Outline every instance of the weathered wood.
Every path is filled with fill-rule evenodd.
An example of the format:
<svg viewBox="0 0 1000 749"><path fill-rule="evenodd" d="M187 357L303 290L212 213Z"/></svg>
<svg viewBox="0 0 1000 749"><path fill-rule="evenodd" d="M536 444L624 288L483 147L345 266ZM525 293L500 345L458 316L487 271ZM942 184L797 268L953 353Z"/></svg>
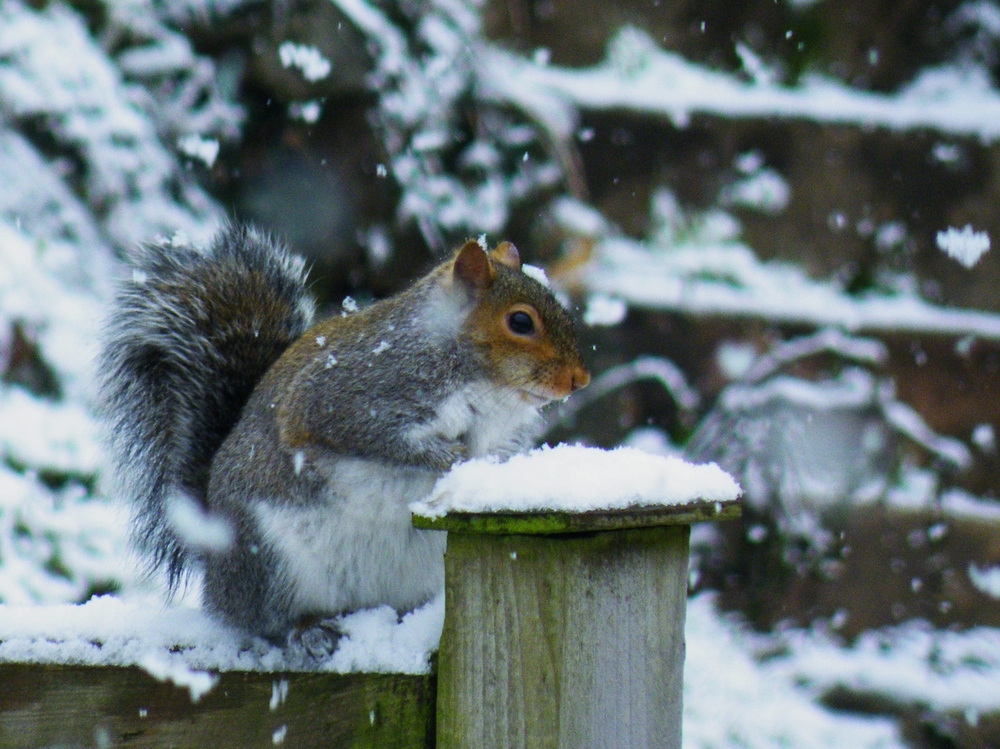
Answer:
<svg viewBox="0 0 1000 749"><path fill-rule="evenodd" d="M611 749L678 748L681 736L681 705L689 526L669 526L561 536L449 534L446 561L446 616L440 651L437 726L438 748Z"/></svg>
<svg viewBox="0 0 1000 749"><path fill-rule="evenodd" d="M723 501L698 501L682 504L577 512L539 510L526 512L501 511L476 513L451 511L436 519L414 514L413 523L416 528L480 534L519 534L538 535L591 532L676 525L689 525L695 522L731 520L740 517L742 504L739 499Z"/></svg>
<svg viewBox="0 0 1000 749"><path fill-rule="evenodd" d="M52 746L207 747L214 749L248 749L252 747L369 747L373 749L433 749L434 741L435 678L431 676L364 674L349 675L306 673L278 674L235 672L221 674L219 683L197 703L192 704L187 690L157 681L138 668L0 664L0 749ZM288 683L286 700L271 709L274 686L284 680Z"/></svg>

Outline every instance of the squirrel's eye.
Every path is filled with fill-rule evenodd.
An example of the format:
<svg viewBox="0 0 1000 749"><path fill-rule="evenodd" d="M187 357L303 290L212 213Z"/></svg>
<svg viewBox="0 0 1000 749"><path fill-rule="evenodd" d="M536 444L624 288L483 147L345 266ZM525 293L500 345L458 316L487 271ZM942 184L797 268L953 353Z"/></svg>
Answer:
<svg viewBox="0 0 1000 749"><path fill-rule="evenodd" d="M521 311L517 311L510 314L507 319L508 328L514 333L518 335L529 335L535 331L534 321L528 313Z"/></svg>

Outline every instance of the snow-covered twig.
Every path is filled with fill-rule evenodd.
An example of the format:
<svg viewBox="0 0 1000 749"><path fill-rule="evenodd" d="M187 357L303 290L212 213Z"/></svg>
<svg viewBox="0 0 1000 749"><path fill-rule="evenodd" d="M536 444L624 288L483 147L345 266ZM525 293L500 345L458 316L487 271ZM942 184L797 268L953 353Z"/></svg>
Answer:
<svg viewBox="0 0 1000 749"><path fill-rule="evenodd" d="M789 363L823 352L835 354L847 360L875 365L884 364L888 357L888 351L884 344L875 339L851 336L835 328L826 328L811 335L797 337L777 345L754 363L744 377L747 382L759 382Z"/></svg>

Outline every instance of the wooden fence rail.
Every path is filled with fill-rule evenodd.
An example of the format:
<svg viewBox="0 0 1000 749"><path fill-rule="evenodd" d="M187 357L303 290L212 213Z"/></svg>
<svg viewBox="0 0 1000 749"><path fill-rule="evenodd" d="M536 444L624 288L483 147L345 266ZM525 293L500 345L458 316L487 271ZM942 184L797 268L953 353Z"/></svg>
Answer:
<svg viewBox="0 0 1000 749"><path fill-rule="evenodd" d="M381 749L516 749L679 748L681 737L682 682L689 525L692 521L736 518L741 508L736 500L630 510L580 513L451 514L435 519L415 517L417 526L447 530L445 625L436 673L430 675L226 672L212 690L193 704L187 690L154 679L138 667L63 666L40 664L0 664L0 749L36 747L206 747L210 749L265 747L369 747Z"/></svg>

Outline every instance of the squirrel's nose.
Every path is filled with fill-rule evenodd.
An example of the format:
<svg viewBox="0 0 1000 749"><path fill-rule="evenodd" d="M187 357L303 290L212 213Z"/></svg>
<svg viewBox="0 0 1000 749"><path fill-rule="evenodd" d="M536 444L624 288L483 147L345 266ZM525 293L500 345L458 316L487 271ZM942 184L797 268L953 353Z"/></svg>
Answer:
<svg viewBox="0 0 1000 749"><path fill-rule="evenodd" d="M573 371L570 390L575 391L584 388L589 384L591 377L589 372L580 366Z"/></svg>

